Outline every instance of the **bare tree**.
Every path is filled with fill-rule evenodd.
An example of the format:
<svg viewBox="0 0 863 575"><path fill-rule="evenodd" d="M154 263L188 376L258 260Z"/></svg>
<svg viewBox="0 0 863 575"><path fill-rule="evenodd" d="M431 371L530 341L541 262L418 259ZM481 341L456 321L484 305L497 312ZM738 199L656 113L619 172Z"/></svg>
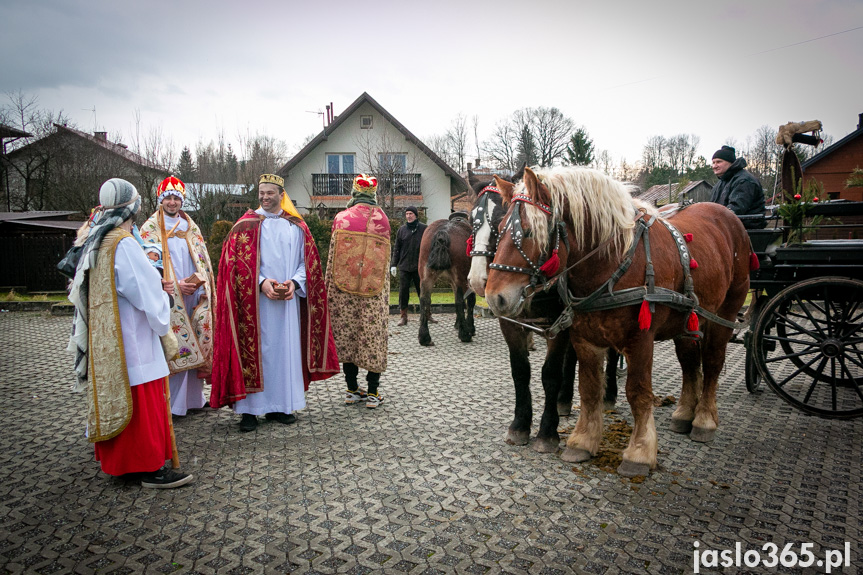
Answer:
<svg viewBox="0 0 863 575"><path fill-rule="evenodd" d="M450 127L446 132L445 136L447 140L449 150L456 164L449 164L457 169L455 171L461 171L465 169L465 164L467 152L467 141L468 137L466 119L464 115L460 113L452 120Z"/></svg>
<svg viewBox="0 0 863 575"><path fill-rule="evenodd" d="M361 135L357 136L355 141L358 149L356 170L374 175L378 180L377 198L385 200L379 203L386 208L390 217L395 216L395 196L420 194L418 170L418 159L413 146L406 146L407 139L397 130L385 122L381 127L373 130L363 130Z"/></svg>
<svg viewBox="0 0 863 575"><path fill-rule="evenodd" d="M612 157L608 151L604 149L598 153L594 162L594 166L599 170L610 176L614 176L614 162Z"/></svg>
<svg viewBox="0 0 863 575"><path fill-rule="evenodd" d="M246 134L239 134L239 141L240 163L239 179L241 183L248 187L255 187L261 174L274 173L284 165L287 160L287 145L284 141L268 135L257 133L253 135L247 131Z"/></svg>
<svg viewBox="0 0 863 575"><path fill-rule="evenodd" d="M140 110L135 109L133 116L134 120L131 141L131 150L139 156L143 161L135 165L136 185L143 201L143 207L142 211L149 214L155 211L158 207L157 190L161 177L172 172L177 160L177 154L172 139L164 134L161 126L152 126L145 128L142 124Z"/></svg>
<svg viewBox="0 0 863 575"><path fill-rule="evenodd" d="M504 120L497 123L491 137L484 145L487 155L496 163L498 168L514 171L518 169L518 130L514 124L509 120Z"/></svg>
<svg viewBox="0 0 863 575"><path fill-rule="evenodd" d="M649 171L662 166L664 159L667 142L664 136L659 135L650 137L642 152L642 162L644 171Z"/></svg>

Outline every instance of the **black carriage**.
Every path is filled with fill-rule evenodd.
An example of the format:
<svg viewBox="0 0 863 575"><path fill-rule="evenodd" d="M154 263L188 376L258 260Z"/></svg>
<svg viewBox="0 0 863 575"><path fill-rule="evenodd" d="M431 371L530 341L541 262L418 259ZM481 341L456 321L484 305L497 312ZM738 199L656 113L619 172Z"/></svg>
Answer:
<svg viewBox="0 0 863 575"><path fill-rule="evenodd" d="M761 266L750 274L753 301L747 310L748 328L742 339L746 347L746 384L749 392L755 392L763 381L786 402L807 413L829 418L851 418L863 415L863 202L830 201L811 206L807 214L806 238L819 238L789 244L790 228L777 212L766 215L761 223L748 222L749 234Z"/></svg>

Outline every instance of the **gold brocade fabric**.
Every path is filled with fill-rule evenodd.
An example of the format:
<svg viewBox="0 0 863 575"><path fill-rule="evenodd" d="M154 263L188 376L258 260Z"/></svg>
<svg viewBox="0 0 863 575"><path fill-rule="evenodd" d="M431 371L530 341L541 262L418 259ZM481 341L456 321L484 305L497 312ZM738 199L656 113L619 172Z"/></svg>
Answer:
<svg viewBox="0 0 863 575"><path fill-rule="evenodd" d="M207 280L204 285L205 295L193 309L186 309L184 298L175 281L174 294L174 306L171 311L171 327L178 343L178 355L167 363L172 374L192 369L196 369L209 373L212 365L213 347L213 313L211 303L215 292L214 277L208 252L200 229L190 217L180 210L180 216L188 222L189 227L186 231L166 230L168 238L174 236L185 240L197 272L201 273ZM161 240L161 233L157 211L139 229L145 245L157 247L164 252ZM170 275L174 276L172 269Z"/></svg>
<svg viewBox="0 0 863 575"><path fill-rule="evenodd" d="M95 269L90 271L89 284L89 348L88 411L88 438L90 442L104 441L119 435L132 418L132 397L125 357L117 298L114 269L115 255L118 242L126 237L133 237L127 232L118 228L107 233L101 244Z"/></svg>
<svg viewBox="0 0 863 575"><path fill-rule="evenodd" d="M330 257L333 269L333 280L337 288L346 293L367 297L373 297L380 294L387 278L387 269L389 264L390 248L389 238L370 233L338 229L333 232L332 242L333 246Z"/></svg>

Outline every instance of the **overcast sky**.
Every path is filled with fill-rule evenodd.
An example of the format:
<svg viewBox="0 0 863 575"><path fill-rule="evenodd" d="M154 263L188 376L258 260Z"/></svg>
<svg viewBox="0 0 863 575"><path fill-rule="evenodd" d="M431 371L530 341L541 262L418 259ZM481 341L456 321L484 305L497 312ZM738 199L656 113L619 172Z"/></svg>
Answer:
<svg viewBox="0 0 863 575"><path fill-rule="evenodd" d="M294 152L305 138L323 128L319 112L331 101L337 114L366 91L420 138L445 132L457 114L478 115L481 140L489 135L496 124L521 107L554 106L586 128L598 150L607 149L615 160L636 161L650 136L689 133L699 136L705 157L731 138L742 145L763 124L776 128L785 122L819 119L836 141L855 129L863 106L863 3L859 0L725 0L716 2L655 0L524 0L404 2L388 0L303 2L60 0L0 0L0 90L37 94L42 107L63 111L84 130L98 129L130 137L137 109L144 128L161 127L177 147L215 139L220 130L234 142L239 132L264 133L285 140Z"/></svg>

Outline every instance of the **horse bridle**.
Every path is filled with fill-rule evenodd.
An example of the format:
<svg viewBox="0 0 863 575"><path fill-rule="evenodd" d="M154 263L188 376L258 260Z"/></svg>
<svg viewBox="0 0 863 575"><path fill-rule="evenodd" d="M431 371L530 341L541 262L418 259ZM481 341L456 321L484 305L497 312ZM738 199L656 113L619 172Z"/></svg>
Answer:
<svg viewBox="0 0 863 575"><path fill-rule="evenodd" d="M521 206L514 205L510 216L502 232L498 238L498 242L509 228L515 246L529 267L513 266L495 263L491 263L489 267L494 270L525 274L530 276L530 287L534 288L539 284L546 285L549 278L541 268L543 264L535 262L525 253L522 247L523 239L529 235L523 228L521 216ZM557 254L562 236L565 245L568 249L568 241L564 221L554 222L552 206L533 200L525 194L515 194L511 200L513 204L523 203L534 205L549 216L549 238L554 234L554 245L552 253ZM550 256L545 258L546 262Z"/></svg>
<svg viewBox="0 0 863 575"><path fill-rule="evenodd" d="M472 257L479 256L493 258L496 252L497 244L499 241L499 233L492 221L492 216L493 208L489 205L493 203L490 196L485 193L492 193L500 195L498 188L492 185L487 185L480 191L479 196L482 201L476 206L477 214L472 221L472 232L469 240L471 246L475 246L476 236L483 224L483 218L489 226L490 232L489 242L486 248L494 246L494 250L477 250L473 249L469 250L468 255Z"/></svg>

